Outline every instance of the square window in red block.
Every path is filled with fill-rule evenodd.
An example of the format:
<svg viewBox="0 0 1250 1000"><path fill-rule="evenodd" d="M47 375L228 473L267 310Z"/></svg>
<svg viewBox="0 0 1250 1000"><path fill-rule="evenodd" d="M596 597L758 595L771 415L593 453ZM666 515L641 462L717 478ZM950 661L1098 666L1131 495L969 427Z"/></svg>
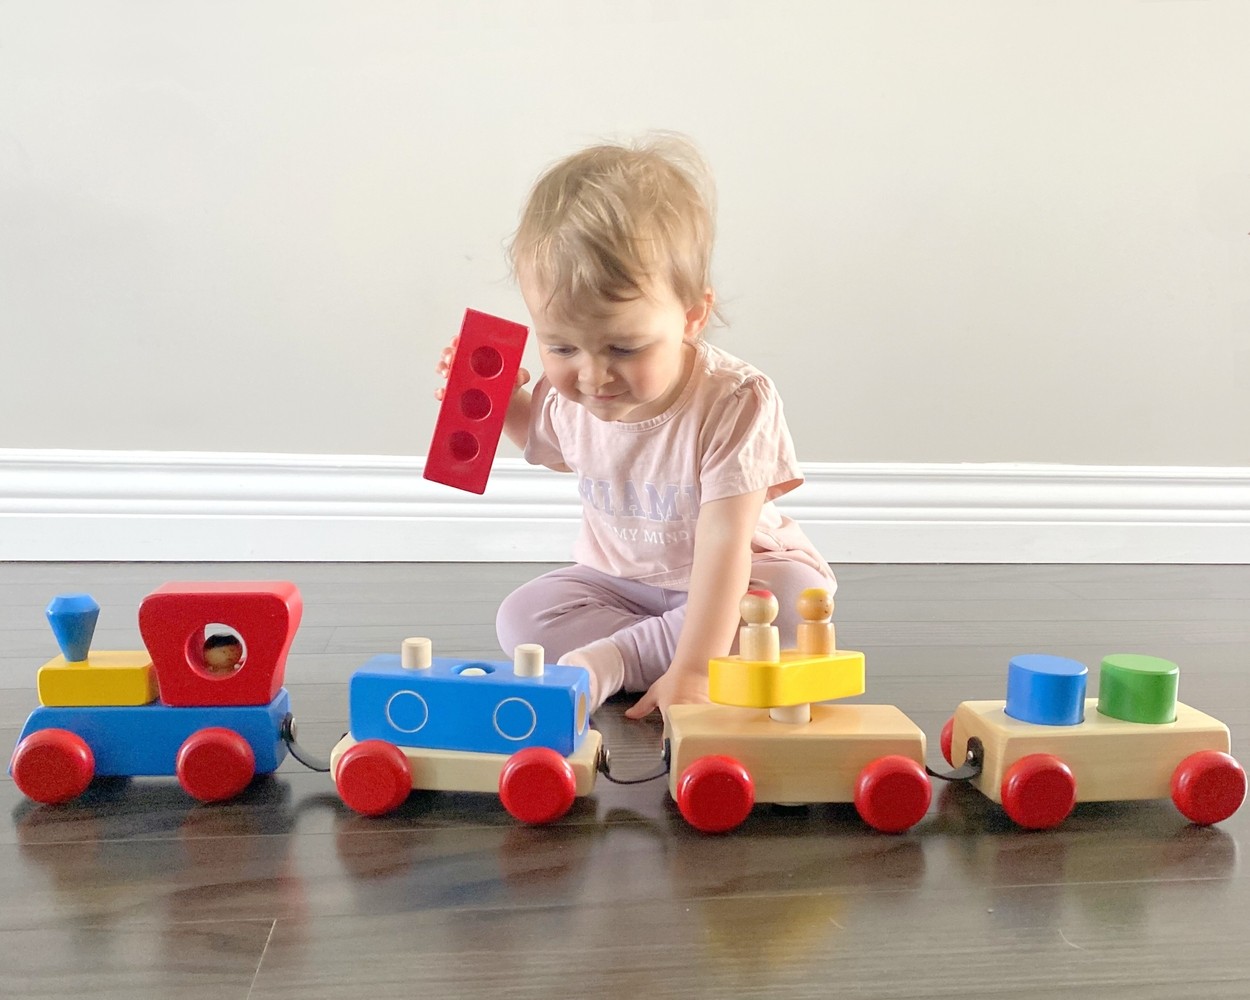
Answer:
<svg viewBox="0 0 1250 1000"><path fill-rule="evenodd" d="M157 674L160 699L166 705L185 707L217 705L264 705L272 701L283 684L286 657L302 616L302 598L293 582L173 582L160 587L145 598L139 609L140 632Z"/></svg>

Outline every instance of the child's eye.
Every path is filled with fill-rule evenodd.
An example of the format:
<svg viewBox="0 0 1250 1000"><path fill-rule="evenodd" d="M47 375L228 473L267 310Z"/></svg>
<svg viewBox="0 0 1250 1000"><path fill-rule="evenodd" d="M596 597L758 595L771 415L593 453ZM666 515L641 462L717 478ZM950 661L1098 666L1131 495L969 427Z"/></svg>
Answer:
<svg viewBox="0 0 1250 1000"><path fill-rule="evenodd" d="M639 352L641 348L612 347L611 352L616 356L627 356L635 354Z"/></svg>
<svg viewBox="0 0 1250 1000"><path fill-rule="evenodd" d="M552 345L547 347L547 352L558 357L570 357L574 353L575 349L567 346L556 346Z"/></svg>

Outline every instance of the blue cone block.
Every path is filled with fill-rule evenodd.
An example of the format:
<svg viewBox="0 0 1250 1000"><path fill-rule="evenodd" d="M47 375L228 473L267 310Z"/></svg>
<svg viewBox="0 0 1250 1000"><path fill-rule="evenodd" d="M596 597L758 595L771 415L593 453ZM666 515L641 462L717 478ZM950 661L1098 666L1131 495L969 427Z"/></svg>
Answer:
<svg viewBox="0 0 1250 1000"><path fill-rule="evenodd" d="M1009 662L1007 693L1005 711L1008 716L1032 724L1054 726L1078 725L1082 722L1088 671L1086 665L1071 659L1043 654L1024 654L1012 658Z"/></svg>
<svg viewBox="0 0 1250 1000"><path fill-rule="evenodd" d="M87 659L100 609L98 604L89 594L59 594L46 607L46 615L57 642L66 660L70 662L80 662Z"/></svg>

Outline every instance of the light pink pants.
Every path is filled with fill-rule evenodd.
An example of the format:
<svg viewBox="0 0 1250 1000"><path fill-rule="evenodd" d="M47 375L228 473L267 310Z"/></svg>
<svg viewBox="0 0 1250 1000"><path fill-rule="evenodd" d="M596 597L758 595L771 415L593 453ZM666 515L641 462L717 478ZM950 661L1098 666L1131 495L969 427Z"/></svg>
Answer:
<svg viewBox="0 0 1250 1000"><path fill-rule="evenodd" d="M643 692L670 667L685 616L687 592L668 590L614 577L581 565L572 565L543 575L519 587L502 602L497 615L497 633L501 647L509 657L519 643L539 643L544 647L548 663L597 639L610 638L620 651L624 662L624 691ZM776 622L783 647L794 647L798 617L794 602L803 588L820 587L833 591L837 583L805 563L768 553L754 556L750 586L773 591L781 608ZM601 691L601 699L616 692Z"/></svg>

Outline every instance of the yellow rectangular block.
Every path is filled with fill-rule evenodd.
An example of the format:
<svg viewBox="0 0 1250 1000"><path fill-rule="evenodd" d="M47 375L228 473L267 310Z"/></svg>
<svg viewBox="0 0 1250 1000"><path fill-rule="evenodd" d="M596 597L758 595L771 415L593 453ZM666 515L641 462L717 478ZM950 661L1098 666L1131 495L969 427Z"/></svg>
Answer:
<svg viewBox="0 0 1250 1000"><path fill-rule="evenodd" d="M414 789L498 793L500 773L511 755L399 746L409 763ZM575 795L584 797L593 791L597 773L596 764L602 741L600 731L591 729L580 747L566 758L575 776ZM335 774L343 753L358 741L346 734L331 751L331 773Z"/></svg>
<svg viewBox="0 0 1250 1000"><path fill-rule="evenodd" d="M1069 766L1076 781L1076 802L1168 798L1173 771L1186 756L1201 750L1230 751L1228 726L1198 710L1178 702L1175 722L1157 725L1128 722L1099 714L1096 697L1085 700L1084 721L1074 726L1043 726L1020 721L1005 714L1003 701L974 701L961 703L955 711L951 752L953 761L963 761L970 737L979 738L984 748L983 772L972 783L993 801L1001 804L1001 786L1006 770L1020 758L1037 753L1053 754Z"/></svg>
<svg viewBox="0 0 1250 1000"><path fill-rule="evenodd" d="M862 694L865 690L865 660L863 652L840 650L828 655L803 654L791 649L784 649L778 662L744 660L738 655L709 660L709 693L711 700L719 704L753 708L783 707L830 700Z"/></svg>
<svg viewBox="0 0 1250 1000"><path fill-rule="evenodd" d="M723 754L733 758L748 769L755 785L755 802L788 803L852 802L859 773L872 761L896 753L925 764L925 736L918 726L894 705L812 705L810 723L792 724L772 720L766 710L713 705L679 705L670 706L668 723L671 757L669 787L672 798L677 799L677 783L686 767L702 756Z"/></svg>
<svg viewBox="0 0 1250 1000"><path fill-rule="evenodd" d="M37 676L37 687L40 703L45 706L69 707L86 706L134 706L147 704L157 699L158 689L156 674L147 651L93 651L86 661L68 662L61 655L40 667Z"/></svg>

